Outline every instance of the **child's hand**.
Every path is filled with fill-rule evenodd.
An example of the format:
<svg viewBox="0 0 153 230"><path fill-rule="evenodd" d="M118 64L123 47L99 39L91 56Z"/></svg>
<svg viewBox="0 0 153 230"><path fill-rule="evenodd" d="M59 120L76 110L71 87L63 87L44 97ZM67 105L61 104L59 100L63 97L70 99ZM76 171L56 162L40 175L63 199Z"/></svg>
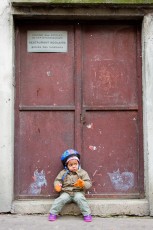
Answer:
<svg viewBox="0 0 153 230"><path fill-rule="evenodd" d="M60 192L62 189L62 184L58 184L54 186L55 191Z"/></svg>
<svg viewBox="0 0 153 230"><path fill-rule="evenodd" d="M74 183L75 188L76 187L80 187L83 188L85 184L85 182L81 179L80 178L75 182L77 183Z"/></svg>

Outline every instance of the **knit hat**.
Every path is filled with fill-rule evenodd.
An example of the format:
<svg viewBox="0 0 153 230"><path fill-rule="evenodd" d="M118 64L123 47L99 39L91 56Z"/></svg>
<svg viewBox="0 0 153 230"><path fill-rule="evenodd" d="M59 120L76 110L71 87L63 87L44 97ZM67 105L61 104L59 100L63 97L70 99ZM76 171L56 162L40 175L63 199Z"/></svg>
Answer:
<svg viewBox="0 0 153 230"><path fill-rule="evenodd" d="M67 165L68 161L73 159L74 161L74 159L78 160L79 164L80 162L80 155L76 150L72 149L67 149L69 150L64 151L61 157L61 160L65 169L66 169L66 172L63 174L62 179L63 182L69 172L69 168L68 170ZM80 169L80 164L79 167Z"/></svg>
<svg viewBox="0 0 153 230"><path fill-rule="evenodd" d="M77 159L79 163L80 159L80 155L76 150L72 149L67 149L69 150L64 151L61 157L61 161L62 161L64 167L65 167L69 159L69 158L76 157L77 158L76 161Z"/></svg>
<svg viewBox="0 0 153 230"><path fill-rule="evenodd" d="M78 160L76 161L80 162L79 158L77 156L73 156L69 158L68 158L66 162L67 165L69 161L72 160Z"/></svg>

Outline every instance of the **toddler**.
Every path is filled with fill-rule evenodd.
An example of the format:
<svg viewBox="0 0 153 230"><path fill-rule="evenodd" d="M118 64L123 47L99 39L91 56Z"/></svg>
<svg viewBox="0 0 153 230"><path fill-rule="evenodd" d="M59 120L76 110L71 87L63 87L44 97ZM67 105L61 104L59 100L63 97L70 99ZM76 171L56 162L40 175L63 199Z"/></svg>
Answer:
<svg viewBox="0 0 153 230"><path fill-rule="evenodd" d="M50 213L48 219L50 221L54 221L57 219L57 215L59 214L63 207L66 203L75 202L78 206L79 207L82 214L85 222L91 222L92 220L91 211L85 197L85 190L89 189L92 185L91 181L87 172L80 167L80 155L76 150L72 149L68 149L62 154L61 158L64 168L57 176L55 179L54 183L54 187L57 192L60 192L60 196L54 200L53 204L50 210Z"/></svg>

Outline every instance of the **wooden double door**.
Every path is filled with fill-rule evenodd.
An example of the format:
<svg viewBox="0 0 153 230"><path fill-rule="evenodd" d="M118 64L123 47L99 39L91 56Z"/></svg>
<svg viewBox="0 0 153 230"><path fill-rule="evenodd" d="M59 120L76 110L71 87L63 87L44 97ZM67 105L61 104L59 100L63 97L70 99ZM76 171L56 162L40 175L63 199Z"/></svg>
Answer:
<svg viewBox="0 0 153 230"><path fill-rule="evenodd" d="M68 23L42 21L38 23L26 22L21 21L16 23L16 81L15 126L15 194L16 198L44 197L45 198L56 196L53 186L53 182L57 174L62 168L60 157L63 151L69 148L75 148L81 153L81 167L88 171L93 183L92 188L85 194L89 197L97 198L104 197L116 197L139 198L143 196L143 156L142 139L141 68L141 44L140 37L141 29L137 22L106 22L102 21L90 22L76 22ZM37 52L28 51L28 35L29 31L42 32L66 32L66 52L59 51ZM36 42L40 41L37 36Z"/></svg>

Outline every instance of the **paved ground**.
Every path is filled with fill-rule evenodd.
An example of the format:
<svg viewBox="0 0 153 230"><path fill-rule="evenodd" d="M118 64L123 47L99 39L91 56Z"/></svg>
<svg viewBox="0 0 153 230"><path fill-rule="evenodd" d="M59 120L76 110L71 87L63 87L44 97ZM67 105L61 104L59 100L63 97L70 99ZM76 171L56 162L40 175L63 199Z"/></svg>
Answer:
<svg viewBox="0 0 153 230"><path fill-rule="evenodd" d="M153 230L153 218L149 217L122 217L106 218L94 217L92 222L90 223L86 223L83 221L81 216L65 216L59 217L57 221L53 222L49 222L47 219L47 215L22 215L0 214L0 230L91 230L145 230Z"/></svg>

